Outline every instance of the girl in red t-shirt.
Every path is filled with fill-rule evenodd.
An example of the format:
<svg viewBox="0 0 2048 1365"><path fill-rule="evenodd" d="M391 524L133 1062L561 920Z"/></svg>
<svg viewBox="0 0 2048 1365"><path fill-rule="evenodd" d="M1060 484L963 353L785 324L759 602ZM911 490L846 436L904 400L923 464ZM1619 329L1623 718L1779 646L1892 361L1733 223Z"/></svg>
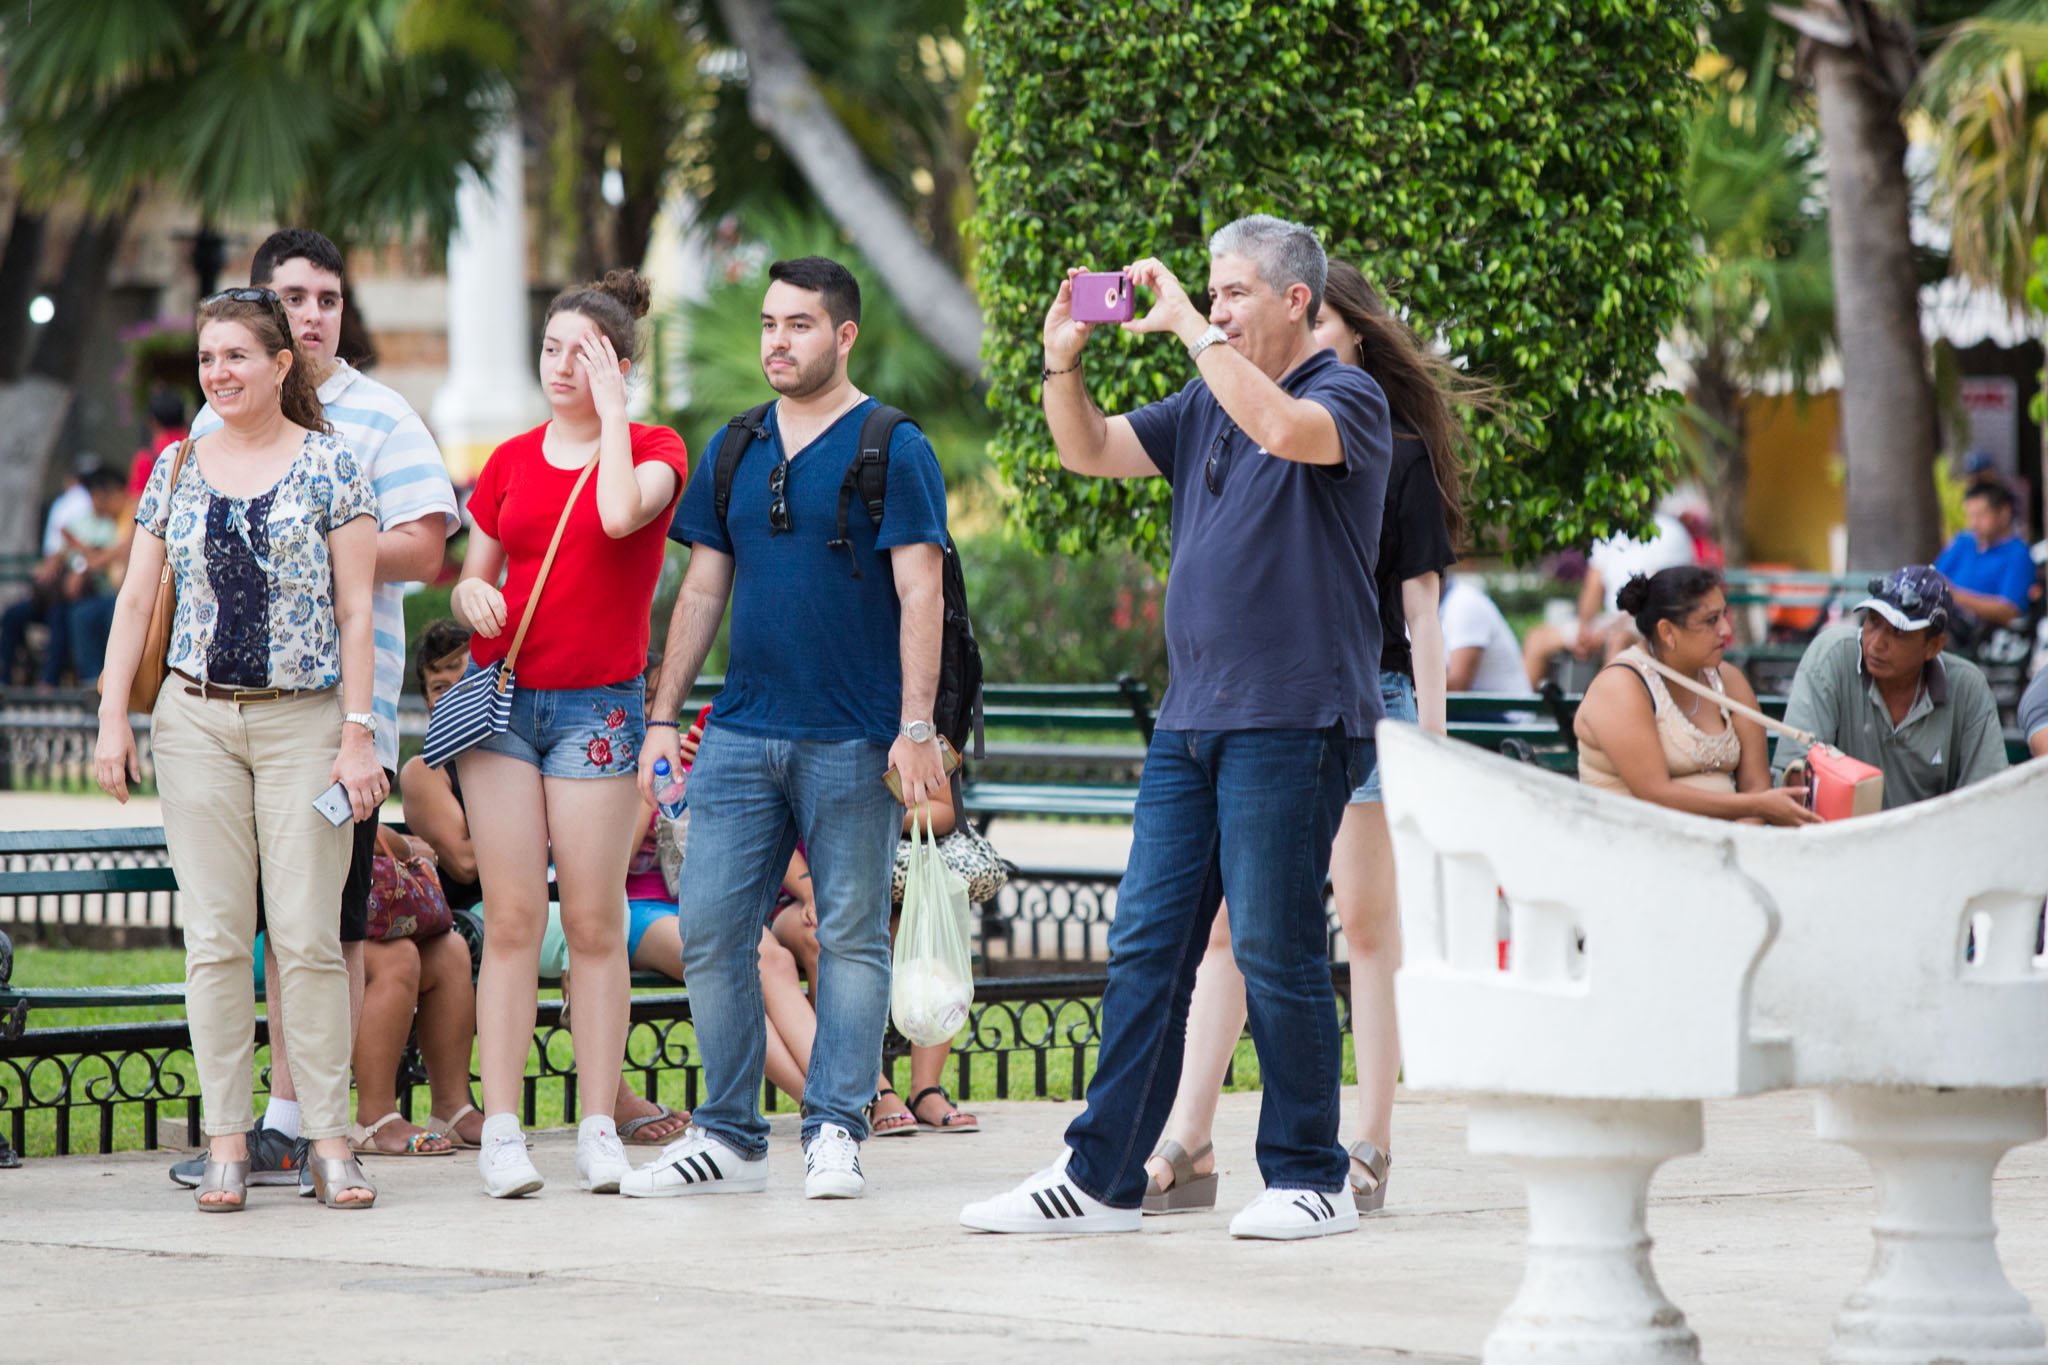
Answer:
<svg viewBox="0 0 2048 1365"><path fill-rule="evenodd" d="M629 1168L612 1115L628 1025L628 972L620 891L631 854L638 801L637 752L645 735L641 672L669 519L687 474L684 445L672 430L627 422L624 381L635 351L635 322L648 311L649 287L635 271L612 271L603 282L563 291L550 306L538 371L553 413L548 424L501 444L480 474L468 507L474 524L452 612L475 632L471 656L478 667L506 656L564 507L585 466L596 465L576 499L518 659L510 727L460 755L459 777L471 800L470 828L489 928L477 985L478 1035L485 1115L479 1163L487 1192L502 1198L537 1191L543 1182L526 1153L516 1111L536 1017L538 961L548 915L548 865L552 854L577 996L571 1016L582 1120L576 1158L582 1187L611 1192Z"/></svg>

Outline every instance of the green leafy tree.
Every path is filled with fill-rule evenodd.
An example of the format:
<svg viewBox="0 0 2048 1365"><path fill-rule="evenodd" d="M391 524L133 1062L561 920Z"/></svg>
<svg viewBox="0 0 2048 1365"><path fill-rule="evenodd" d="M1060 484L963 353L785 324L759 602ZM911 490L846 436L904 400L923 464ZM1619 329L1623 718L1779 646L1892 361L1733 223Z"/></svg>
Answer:
<svg viewBox="0 0 2048 1365"><path fill-rule="evenodd" d="M1995 289L2015 304L2025 299L2034 245L2048 228L2048 0L2008 0L1955 27L1927 63L1915 92L1915 101L1933 120L1937 144L1936 204L1951 230L1950 262L1955 273Z"/></svg>
<svg viewBox="0 0 2048 1365"><path fill-rule="evenodd" d="M1833 300L1817 132L1805 103L1778 72L1782 44L1766 40L1748 70L1726 69L1711 80L1712 97L1693 122L1685 179L1687 202L1700 225L1703 270L1695 283L1682 337L1690 353L1717 529L1731 563L1746 561L1745 527L1748 472L1744 395L1767 374L1783 377L1801 391L1824 357L1832 339Z"/></svg>
<svg viewBox="0 0 2048 1365"><path fill-rule="evenodd" d="M1694 269L1694 235L1681 192L1697 45L1695 6L1594 0L1304 0L1288 5L1227 2L1076 11L1031 0L979 0L972 11L984 82L977 111L978 273L987 321L991 404L1000 420L995 457L1016 490L1016 513L1041 546L1066 550L1124 541L1161 556L1168 492L1154 481L1083 481L1060 473L1037 406L1043 314L1065 266L1110 267L1153 252L1198 288L1206 278L1205 234L1246 212L1271 211L1312 224L1335 256L1351 258L1471 369L1507 386L1506 414L1479 427L1472 510L1521 559L1643 524L1678 455L1668 435L1672 396L1653 394L1656 342L1682 309ZM1089 388L1105 411L1125 410L1178 389L1192 373L1175 348L1110 334L1090 343Z"/></svg>

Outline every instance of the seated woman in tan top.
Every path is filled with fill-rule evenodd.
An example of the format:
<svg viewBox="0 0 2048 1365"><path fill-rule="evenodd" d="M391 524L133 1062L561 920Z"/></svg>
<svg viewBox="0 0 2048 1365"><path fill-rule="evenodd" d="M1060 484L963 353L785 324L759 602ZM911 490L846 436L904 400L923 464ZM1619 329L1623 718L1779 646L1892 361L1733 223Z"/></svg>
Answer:
<svg viewBox="0 0 2048 1365"><path fill-rule="evenodd" d="M1720 574L1710 569L1685 565L1630 579L1618 595L1618 605L1633 617L1644 641L1619 653L1588 688L1575 720L1582 783L1702 816L1789 825L1818 821L1804 806L1802 788L1772 788L1763 728L1685 689L1670 687L1651 659L1754 708L1755 694L1740 670L1722 660L1733 633Z"/></svg>

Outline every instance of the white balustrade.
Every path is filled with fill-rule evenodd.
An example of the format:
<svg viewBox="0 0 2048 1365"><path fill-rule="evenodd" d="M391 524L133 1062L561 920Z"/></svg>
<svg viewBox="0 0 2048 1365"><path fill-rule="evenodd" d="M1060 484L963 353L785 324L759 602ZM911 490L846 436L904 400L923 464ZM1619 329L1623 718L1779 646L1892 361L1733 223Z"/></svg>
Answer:
<svg viewBox="0 0 2048 1365"><path fill-rule="evenodd" d="M2048 887L2048 764L2036 761L1944 798L1795 835L1745 829L1736 835L1739 862L1774 892L1786 916L1757 980L1757 1016L1793 1040L1792 1084L1817 1089L1818 1134L1857 1150L1870 1162L1876 1184L1875 1248L1869 1276L1837 1316L1830 1363L1884 1365L1940 1360L1958 1365L2048 1365L2043 1325L2005 1276L1996 1250L1991 1176L2006 1150L2048 1136L2048 964L2035 955L2036 933Z"/></svg>
<svg viewBox="0 0 2048 1365"><path fill-rule="evenodd" d="M1485 1361L1649 1365L1700 1360L1698 1339L1655 1281L1644 1214L1648 1183L1661 1162L1701 1147L1701 1098L1739 1096L1784 1084L1787 1057L1782 1044L1750 1037L1750 984L1779 919L1769 897L1734 866L1728 828L1613 799L1404 725L1381 726L1378 751L1396 852L1405 950L1396 991L1407 1081L1413 1088L1469 1091L1471 1149L1502 1156L1526 1181L1531 1209L1525 1281L1485 1344ZM1507 970L1498 965L1494 927L1501 894L1511 907L1514 936Z"/></svg>
<svg viewBox="0 0 2048 1365"><path fill-rule="evenodd" d="M1699 1360L1698 1341L1656 1285L1644 1217L1646 1189L1659 1163L1700 1148L1700 1101L1795 1085L1816 1088L1818 1134L1862 1152L1875 1172L1876 1248L1869 1277L1839 1314L1828 1360L1843 1365L2048 1365L2042 1325L2005 1277L1996 1252L1991 1176L2003 1153L2048 1131L2048 966L2033 950L2048 879L2048 764L2034 763L1954 795L1885 814L1790 832L1709 821L1595 791L1399 724L1377 735L1400 890L1405 962L1396 983L1408 1084L1471 1094L1470 1146L1504 1157L1528 1183L1531 1225L1524 1283L1485 1344L1486 1362L1670 1362ZM1501 969L1494 942L1501 895L1512 909L1509 965Z"/></svg>

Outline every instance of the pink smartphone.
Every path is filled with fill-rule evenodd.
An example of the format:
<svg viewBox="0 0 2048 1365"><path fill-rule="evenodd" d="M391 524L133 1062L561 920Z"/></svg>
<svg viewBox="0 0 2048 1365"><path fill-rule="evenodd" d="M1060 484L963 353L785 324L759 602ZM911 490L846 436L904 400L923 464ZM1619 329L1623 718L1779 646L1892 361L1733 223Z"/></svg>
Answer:
<svg viewBox="0 0 2048 1365"><path fill-rule="evenodd" d="M1123 272L1085 272L1073 278L1071 314L1075 321L1088 323L1121 322L1131 320L1135 315L1135 294L1129 277Z"/></svg>

